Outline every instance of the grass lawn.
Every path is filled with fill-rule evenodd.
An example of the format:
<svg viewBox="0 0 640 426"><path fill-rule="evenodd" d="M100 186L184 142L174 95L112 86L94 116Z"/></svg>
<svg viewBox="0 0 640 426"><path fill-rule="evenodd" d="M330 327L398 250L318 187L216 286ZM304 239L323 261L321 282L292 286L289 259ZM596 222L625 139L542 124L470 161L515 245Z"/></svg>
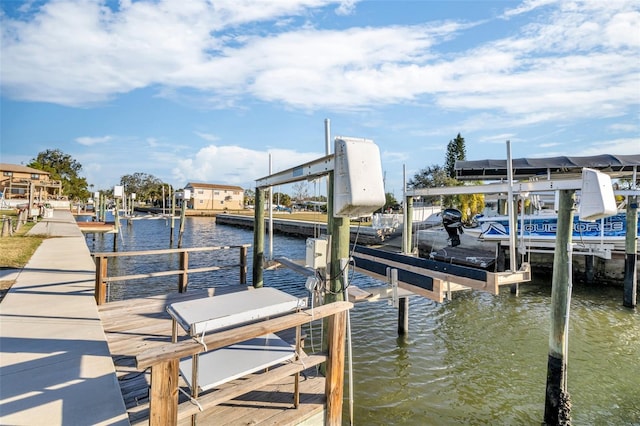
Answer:
<svg viewBox="0 0 640 426"><path fill-rule="evenodd" d="M26 265L33 254L45 237L43 236L26 236L26 234L34 225L34 223L28 223L21 226L21 228L11 236L0 236L0 269L21 269ZM15 280L4 280L0 279L0 300L13 284ZM0 210L0 217L12 217L14 225L17 219L17 213L13 210Z"/></svg>

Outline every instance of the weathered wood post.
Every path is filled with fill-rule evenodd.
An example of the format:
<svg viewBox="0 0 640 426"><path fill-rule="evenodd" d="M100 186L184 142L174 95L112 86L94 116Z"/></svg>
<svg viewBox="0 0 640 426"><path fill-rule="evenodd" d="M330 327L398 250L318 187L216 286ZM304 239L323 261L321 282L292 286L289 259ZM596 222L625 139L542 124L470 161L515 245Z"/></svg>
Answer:
<svg viewBox="0 0 640 426"><path fill-rule="evenodd" d="M247 246L241 246L240 249L240 279L239 277L240 284L246 284L247 282L247 274L248 270L247 257L248 250Z"/></svg>
<svg viewBox="0 0 640 426"><path fill-rule="evenodd" d="M188 265L189 253L186 251L181 251L179 259L179 267L181 270L181 274L177 277L179 277L178 282L178 290L181 294L187 291L188 281Z"/></svg>
<svg viewBox="0 0 640 426"><path fill-rule="evenodd" d="M253 287L258 288L263 286L263 274L264 254L265 232L265 189L257 187L255 191L254 220L254 239L253 262L253 272L252 270Z"/></svg>
<svg viewBox="0 0 640 426"><path fill-rule="evenodd" d="M149 402L150 406L149 411L150 415L149 422L150 426L173 426L177 425L178 404L178 391L179 385L178 381L179 369L179 359L177 358L151 366L151 374L149 396Z"/></svg>
<svg viewBox="0 0 640 426"><path fill-rule="evenodd" d="M333 315L328 318L328 329L327 333L328 349L328 359L326 363L326 377L325 388L327 411L325 425L330 426L339 426L342 422L342 410L343 398L345 346L346 312L342 311Z"/></svg>
<svg viewBox="0 0 640 426"><path fill-rule="evenodd" d="M627 201L626 214L625 258L624 289L623 306L630 308L635 308L637 304L637 240L638 236L637 229L638 214L637 216L638 204L638 200L637 196L629 196Z"/></svg>
<svg viewBox="0 0 640 426"><path fill-rule="evenodd" d="M567 388L567 364L569 311L571 295L571 272L573 208L573 190L560 190L559 195L559 201L556 240L553 268L551 304L551 327L550 332L544 420L544 425L561 425L570 424L570 400Z"/></svg>
<svg viewBox="0 0 640 426"><path fill-rule="evenodd" d="M329 291L326 296L325 303L329 303L344 300L344 289L345 285L341 267L340 259L349 259L350 229L350 219L347 217L337 217L333 216L333 209L326 213L332 217L332 225L330 229L331 241L331 252L329 269L330 273L329 284ZM329 177L330 185L328 197L331 201L332 207L334 202L334 172L330 172Z"/></svg>
<svg viewBox="0 0 640 426"><path fill-rule="evenodd" d="M593 255L585 255L585 282L588 284L593 284L594 280L594 264L595 256Z"/></svg>
<svg viewBox="0 0 640 426"><path fill-rule="evenodd" d="M95 284L94 295L97 305L103 305L106 301L106 281L108 261L106 257L99 256L95 258L96 269L95 278Z"/></svg>
<svg viewBox="0 0 640 426"><path fill-rule="evenodd" d="M6 216L8 217L3 216L2 219L2 231L1 236L3 237L12 235L11 234L11 221L10 217Z"/></svg>
<svg viewBox="0 0 640 426"><path fill-rule="evenodd" d="M409 297L400 297L398 300L398 335L403 336L408 334L409 324Z"/></svg>

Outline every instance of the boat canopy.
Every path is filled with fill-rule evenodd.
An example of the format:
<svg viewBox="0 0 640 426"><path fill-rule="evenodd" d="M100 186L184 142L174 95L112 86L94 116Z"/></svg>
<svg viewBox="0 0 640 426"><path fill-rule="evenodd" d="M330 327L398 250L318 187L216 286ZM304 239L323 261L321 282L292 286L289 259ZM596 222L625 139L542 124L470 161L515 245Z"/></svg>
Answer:
<svg viewBox="0 0 640 426"><path fill-rule="evenodd" d="M640 171L640 155L611 155L607 154L594 156L565 156L541 158L521 158L512 160L513 174L514 178L547 177L556 176L560 174L567 175L573 175L581 173L582 168L586 167L602 171L614 177L630 176L635 169ZM458 160L455 164L456 175L459 180L498 180L507 178L507 161L503 159L487 159L489 160L462 161Z"/></svg>

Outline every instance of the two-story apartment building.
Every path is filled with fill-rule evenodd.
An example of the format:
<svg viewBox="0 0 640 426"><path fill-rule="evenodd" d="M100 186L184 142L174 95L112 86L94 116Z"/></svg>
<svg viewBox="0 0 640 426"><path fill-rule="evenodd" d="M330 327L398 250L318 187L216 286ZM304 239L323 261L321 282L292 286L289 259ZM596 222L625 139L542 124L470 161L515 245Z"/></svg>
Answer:
<svg viewBox="0 0 640 426"><path fill-rule="evenodd" d="M0 163L0 190L5 200L18 199L31 199L34 201L45 201L51 199L58 199L62 197L62 186L61 181L50 180L50 173L40 170L21 165Z"/></svg>
<svg viewBox="0 0 640 426"><path fill-rule="evenodd" d="M244 203L244 192L243 188L236 186L215 184L199 183L188 183L184 188L191 191L191 199L188 204L188 207L197 210L236 210L243 209Z"/></svg>

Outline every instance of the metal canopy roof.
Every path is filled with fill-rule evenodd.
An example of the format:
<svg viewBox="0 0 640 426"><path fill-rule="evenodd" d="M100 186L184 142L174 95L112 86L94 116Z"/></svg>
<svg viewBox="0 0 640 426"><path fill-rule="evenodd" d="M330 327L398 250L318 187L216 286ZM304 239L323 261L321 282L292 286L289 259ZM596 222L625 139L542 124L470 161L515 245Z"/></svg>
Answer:
<svg viewBox="0 0 640 426"><path fill-rule="evenodd" d="M640 171L640 155L596 155L598 156L568 157L528 158L512 159L514 178L527 178L537 176L551 176L561 174L579 174L584 166L605 172L615 177L619 177L623 175L630 175L635 168ZM457 178L461 180L498 180L507 178L507 163L506 159L496 160L463 161L456 161L455 166Z"/></svg>

